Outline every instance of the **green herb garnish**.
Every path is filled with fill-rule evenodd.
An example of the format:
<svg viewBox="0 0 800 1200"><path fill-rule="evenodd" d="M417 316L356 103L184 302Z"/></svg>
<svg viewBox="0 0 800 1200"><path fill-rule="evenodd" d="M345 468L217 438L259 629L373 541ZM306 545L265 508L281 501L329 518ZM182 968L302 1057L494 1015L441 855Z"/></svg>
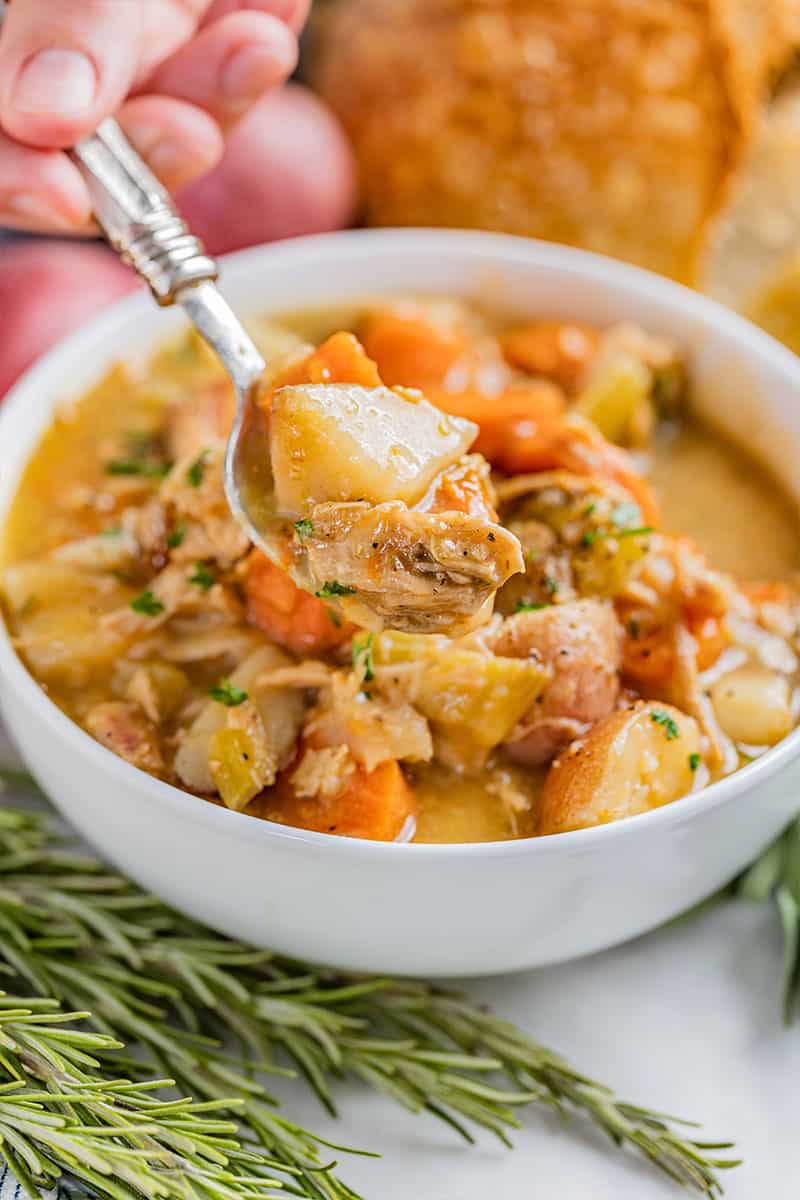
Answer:
<svg viewBox="0 0 800 1200"><path fill-rule="evenodd" d="M326 610L328 618L333 625L339 629L342 625L342 618L336 610L328 607Z"/></svg>
<svg viewBox="0 0 800 1200"><path fill-rule="evenodd" d="M363 677L365 682L371 682L375 679L374 670L373 653L374 635L369 632L363 642L354 638L352 645L352 663L355 670L363 669Z"/></svg>
<svg viewBox="0 0 800 1200"><path fill-rule="evenodd" d="M167 538L167 545L169 549L177 549L183 542L186 535L186 529L185 525L181 523L176 526Z"/></svg>
<svg viewBox="0 0 800 1200"><path fill-rule="evenodd" d="M209 591L216 581L214 576L201 561L195 564L195 571L189 578L189 582L194 585L199 587L204 591Z"/></svg>
<svg viewBox="0 0 800 1200"><path fill-rule="evenodd" d="M620 539L624 538L642 536L650 534L654 532L653 527L647 526L644 526L635 528L619 530L615 536Z"/></svg>
<svg viewBox="0 0 800 1200"><path fill-rule="evenodd" d="M650 715L653 722L663 727L665 732L665 736L668 741L676 739L680 736L680 730L675 720L666 712L662 710L652 710Z"/></svg>
<svg viewBox="0 0 800 1200"><path fill-rule="evenodd" d="M308 518L304 518L294 522L294 528L297 534L301 539L309 537L313 534L313 523Z"/></svg>
<svg viewBox="0 0 800 1200"><path fill-rule="evenodd" d="M329 581L324 583L322 588L315 592L315 596L324 599L349 596L356 594L356 589L342 584L336 581Z"/></svg>
<svg viewBox="0 0 800 1200"><path fill-rule="evenodd" d="M192 487L199 488L203 481L205 474L205 468L210 453L209 449L205 449L192 464L188 469L186 473L186 477L187 481Z"/></svg>
<svg viewBox="0 0 800 1200"><path fill-rule="evenodd" d="M133 611L143 615L152 616L156 616L164 611L164 604L154 596L153 591L146 590L130 601L130 606Z"/></svg>
<svg viewBox="0 0 800 1200"><path fill-rule="evenodd" d="M554 596L558 591L559 587L558 580L547 574L543 576L542 585L549 595Z"/></svg>
<svg viewBox="0 0 800 1200"><path fill-rule="evenodd" d="M99 536L112 540L120 537L122 533L122 529L121 525L116 525L107 528L101 531Z"/></svg>
<svg viewBox="0 0 800 1200"><path fill-rule="evenodd" d="M226 707L237 707L249 698L247 691L240 689L228 680L222 680L219 684L209 690L208 695L214 700Z"/></svg>
<svg viewBox="0 0 800 1200"><path fill-rule="evenodd" d="M582 536L580 542L581 547L588 549L596 542L598 538L604 536L600 530L591 530L585 532Z"/></svg>
<svg viewBox="0 0 800 1200"><path fill-rule="evenodd" d="M116 459L108 461L105 465L105 473L112 476L137 476L156 479L165 477L172 468L172 464L168 462L151 462L141 459L130 458L132 459Z"/></svg>
<svg viewBox="0 0 800 1200"><path fill-rule="evenodd" d="M688 756L688 763L691 771L695 772L701 764L701 755L695 751Z"/></svg>
<svg viewBox="0 0 800 1200"><path fill-rule="evenodd" d="M529 602L521 600L516 603L514 613L519 613L539 610L551 606L550 604Z"/></svg>

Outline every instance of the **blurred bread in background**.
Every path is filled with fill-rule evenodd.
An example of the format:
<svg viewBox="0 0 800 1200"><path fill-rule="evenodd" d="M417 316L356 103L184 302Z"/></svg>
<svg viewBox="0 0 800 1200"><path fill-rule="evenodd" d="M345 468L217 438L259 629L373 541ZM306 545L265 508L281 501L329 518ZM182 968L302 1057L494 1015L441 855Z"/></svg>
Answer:
<svg viewBox="0 0 800 1200"><path fill-rule="evenodd" d="M320 0L308 59L310 79L345 125L359 164L363 213L369 224L458 226L494 229L574 244L631 261L690 283L733 291L720 265L731 246L746 243L754 211L766 207L757 177L777 156L781 180L767 182L777 196L787 178L800 182L800 102L781 111L766 142L776 84L792 60L800 39L800 0ZM800 210L784 219L783 240L789 224L800 247ZM735 287L756 284L755 258ZM790 148L791 164L776 147L781 141Z"/></svg>

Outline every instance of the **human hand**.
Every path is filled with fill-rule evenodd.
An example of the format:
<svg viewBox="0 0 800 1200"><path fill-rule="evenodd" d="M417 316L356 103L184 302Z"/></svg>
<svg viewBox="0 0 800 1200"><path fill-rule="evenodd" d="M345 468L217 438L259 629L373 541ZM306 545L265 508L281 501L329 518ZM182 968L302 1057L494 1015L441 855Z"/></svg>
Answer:
<svg viewBox="0 0 800 1200"><path fill-rule="evenodd" d="M174 191L214 167L222 156L225 133L265 94L285 81L297 61L297 34L307 14L308 0L15 0L9 7L0 39L0 224L42 232L83 232L90 227L90 200L82 176L63 150L92 132L106 115L116 114L131 140L168 187Z"/></svg>

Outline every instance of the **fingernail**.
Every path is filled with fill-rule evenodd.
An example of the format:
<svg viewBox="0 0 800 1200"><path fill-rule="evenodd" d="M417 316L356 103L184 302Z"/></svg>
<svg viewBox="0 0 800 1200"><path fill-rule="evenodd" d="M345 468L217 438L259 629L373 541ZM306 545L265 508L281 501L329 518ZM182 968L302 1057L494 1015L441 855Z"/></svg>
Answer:
<svg viewBox="0 0 800 1200"><path fill-rule="evenodd" d="M222 71L220 80L221 90L226 100L234 107L246 106L254 101L269 87L291 70L291 65L287 63L286 68L282 68L274 48L261 45L243 48L232 56L225 65Z"/></svg>
<svg viewBox="0 0 800 1200"><path fill-rule="evenodd" d="M89 109L94 99L97 85L97 75L93 64L87 56L75 50L53 48L38 52L25 64L18 77L12 93L12 105L20 112L31 114L47 113L69 116Z"/></svg>
<svg viewBox="0 0 800 1200"><path fill-rule="evenodd" d="M6 197L0 197L0 222L6 221L18 222L33 229L74 228L74 223L35 193L15 193Z"/></svg>

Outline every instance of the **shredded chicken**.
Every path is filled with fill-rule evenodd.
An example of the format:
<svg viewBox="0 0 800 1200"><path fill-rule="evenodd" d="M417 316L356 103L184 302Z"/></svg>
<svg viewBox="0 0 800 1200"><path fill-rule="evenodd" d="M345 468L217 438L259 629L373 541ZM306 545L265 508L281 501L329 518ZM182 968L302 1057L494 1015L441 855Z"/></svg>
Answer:
<svg viewBox="0 0 800 1200"><path fill-rule="evenodd" d="M453 629L454 620L467 624L507 578L524 568L518 540L501 526L461 513L428 514L413 511L398 502L372 506L364 502L320 504L312 512L313 533L306 541L307 560L317 591L341 598L345 615L368 626L374 624L374 613L398 629L427 632Z"/></svg>
<svg viewBox="0 0 800 1200"><path fill-rule="evenodd" d="M330 799L338 795L344 790L356 769L356 764L347 746L340 744L335 746L324 746L320 748L306 748L291 776L292 785L296 794L304 798Z"/></svg>
<svg viewBox="0 0 800 1200"><path fill-rule="evenodd" d="M159 775L165 767L156 726L145 714L139 705L120 701L111 701L99 704L90 710L85 721L87 731L101 744L135 766Z"/></svg>
<svg viewBox="0 0 800 1200"><path fill-rule="evenodd" d="M305 736L315 745L333 746L346 745L354 759L370 772L382 762L393 760L418 762L429 761L433 755L433 745L427 720L410 704L397 700L390 703L365 693L356 673L337 672L331 677L330 686L323 691L316 707L310 714L304 729Z"/></svg>

